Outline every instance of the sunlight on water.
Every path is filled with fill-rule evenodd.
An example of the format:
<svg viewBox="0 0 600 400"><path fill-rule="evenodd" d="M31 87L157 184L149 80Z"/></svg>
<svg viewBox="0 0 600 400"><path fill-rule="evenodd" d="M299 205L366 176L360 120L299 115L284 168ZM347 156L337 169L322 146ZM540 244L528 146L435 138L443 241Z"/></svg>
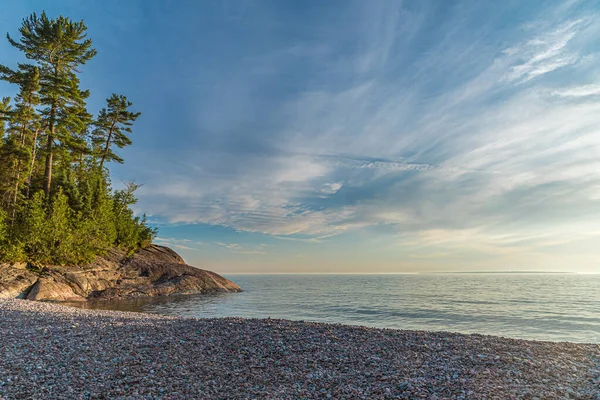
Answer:
<svg viewBox="0 0 600 400"><path fill-rule="evenodd" d="M81 305L86 307L115 309L194 317L213 317L236 316L252 318L279 318L415 330L430 330L488 334L527 339L600 343L600 275L505 274L434 275L227 275L246 291L241 293L171 297L158 299L132 300Z"/></svg>

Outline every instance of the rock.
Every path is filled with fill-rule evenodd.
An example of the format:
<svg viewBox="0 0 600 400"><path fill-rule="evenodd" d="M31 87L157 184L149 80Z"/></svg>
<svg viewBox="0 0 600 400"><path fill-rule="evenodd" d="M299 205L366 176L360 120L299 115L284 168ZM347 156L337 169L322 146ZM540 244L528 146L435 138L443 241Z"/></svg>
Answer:
<svg viewBox="0 0 600 400"><path fill-rule="evenodd" d="M85 298L75 293L69 284L70 282L66 276L58 271L51 271L41 276L30 290L26 298L29 300L35 300L42 301L46 300L57 301L84 301Z"/></svg>
<svg viewBox="0 0 600 400"><path fill-rule="evenodd" d="M0 298L26 298L30 300L55 301L83 301L91 299L118 299L134 297L160 296L180 294L227 292L238 292L242 289L236 284L213 272L200 269L187 265L181 257L171 249L161 246L153 245L136 252L130 259L122 252L114 250L103 257L99 257L92 263L82 266L47 266L41 276L30 271L23 265L0 264Z"/></svg>
<svg viewBox="0 0 600 400"><path fill-rule="evenodd" d="M28 270L25 263L19 263L15 264L0 264L0 298L25 298L33 284L37 281L38 277L36 274Z"/></svg>

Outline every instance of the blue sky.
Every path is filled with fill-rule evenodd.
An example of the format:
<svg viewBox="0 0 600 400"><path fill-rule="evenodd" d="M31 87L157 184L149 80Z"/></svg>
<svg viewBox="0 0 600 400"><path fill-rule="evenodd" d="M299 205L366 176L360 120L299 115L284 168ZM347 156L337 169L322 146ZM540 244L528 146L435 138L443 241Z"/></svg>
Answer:
<svg viewBox="0 0 600 400"><path fill-rule="evenodd" d="M134 146L122 152L127 164L111 167L114 186L133 179L140 184L138 211L147 213L160 230L158 242L176 248L189 263L220 272L393 272L457 270L550 270L600 272L600 7L596 1L381 1L53 1L8 2L0 16L0 27L16 36L20 19L35 11L84 19L99 55L82 69L82 85L92 91L89 110L95 112L113 91L127 95L142 114L133 131ZM4 41L0 41L0 61L14 65L21 57ZM0 84L0 95L12 94L10 87Z"/></svg>

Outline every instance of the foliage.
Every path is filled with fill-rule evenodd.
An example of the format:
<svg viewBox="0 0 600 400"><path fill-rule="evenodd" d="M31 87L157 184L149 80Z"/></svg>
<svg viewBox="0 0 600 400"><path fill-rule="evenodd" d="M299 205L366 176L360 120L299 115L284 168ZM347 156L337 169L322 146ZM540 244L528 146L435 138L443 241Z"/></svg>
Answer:
<svg viewBox="0 0 600 400"><path fill-rule="evenodd" d="M127 110L133 105L125 96L113 94L107 101L108 109L104 108L100 111L95 124L96 128L93 132L92 137L92 141L101 160L100 167L102 168L106 161L115 161L119 163L123 163L123 159L118 156L111 148L112 145L122 148L133 143L127 135L127 133L131 133L131 127L141 113L135 113Z"/></svg>
<svg viewBox="0 0 600 400"><path fill-rule="evenodd" d="M116 218L116 233L117 235L116 242L118 246L126 248L133 249L140 247L144 247L150 244L156 235L156 230L150 227L146 223L146 215L141 218L134 216L130 207L138 201L133 194L140 186L130 182L124 189L115 192L113 207L113 211Z"/></svg>
<svg viewBox="0 0 600 400"><path fill-rule="evenodd" d="M64 148L68 150L82 145L78 134L84 129L88 115L85 109L85 100L90 93L79 89L78 68L96 55L96 50L91 48L91 40L87 38L87 28L82 21L76 22L62 16L51 20L44 11L39 18L35 13L24 19L19 30L21 36L19 41L13 40L10 35L6 35L11 45L24 53L27 58L36 62L40 72L40 99L43 107L40 114L43 122L47 127L44 178L44 188L46 195L50 194L53 169L53 158L58 151L65 155ZM18 74L5 67L1 67L9 79Z"/></svg>
<svg viewBox="0 0 600 400"><path fill-rule="evenodd" d="M0 261L26 261L36 265L85 263L115 247L131 252L150 244L157 232L147 224L145 217L137 217L131 208L136 202L134 192L140 186L130 183L123 190L112 191L106 166L109 161L124 162L114 151L131 144L132 126L141 113L130 110L133 105L125 96L113 94L95 118L87 110L85 101L91 93L81 89L78 75L81 67L96 55L84 24L61 16L52 20L44 12L38 17L35 13L23 20L17 41L7 34L9 43L24 54L31 64L19 63L15 70L0 64L0 79L12 84L17 88L14 98L0 99Z"/></svg>
<svg viewBox="0 0 600 400"><path fill-rule="evenodd" d="M5 243L8 238L7 236L7 232L8 230L6 224L7 216L5 211L1 209L0 210L0 247Z"/></svg>

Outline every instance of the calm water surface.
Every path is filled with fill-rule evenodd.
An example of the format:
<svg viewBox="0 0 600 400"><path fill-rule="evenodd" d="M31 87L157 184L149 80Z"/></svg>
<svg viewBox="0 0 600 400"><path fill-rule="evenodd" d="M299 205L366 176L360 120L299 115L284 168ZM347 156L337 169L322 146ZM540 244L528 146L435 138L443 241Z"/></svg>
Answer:
<svg viewBox="0 0 600 400"><path fill-rule="evenodd" d="M123 310L192 317L215 317L236 316L254 318L277 318L416 330L430 330L488 334L527 339L600 343L600 275L547 274L441 274L437 275L226 275L244 289L243 293L183 296L152 299L86 303L83 307Z"/></svg>

